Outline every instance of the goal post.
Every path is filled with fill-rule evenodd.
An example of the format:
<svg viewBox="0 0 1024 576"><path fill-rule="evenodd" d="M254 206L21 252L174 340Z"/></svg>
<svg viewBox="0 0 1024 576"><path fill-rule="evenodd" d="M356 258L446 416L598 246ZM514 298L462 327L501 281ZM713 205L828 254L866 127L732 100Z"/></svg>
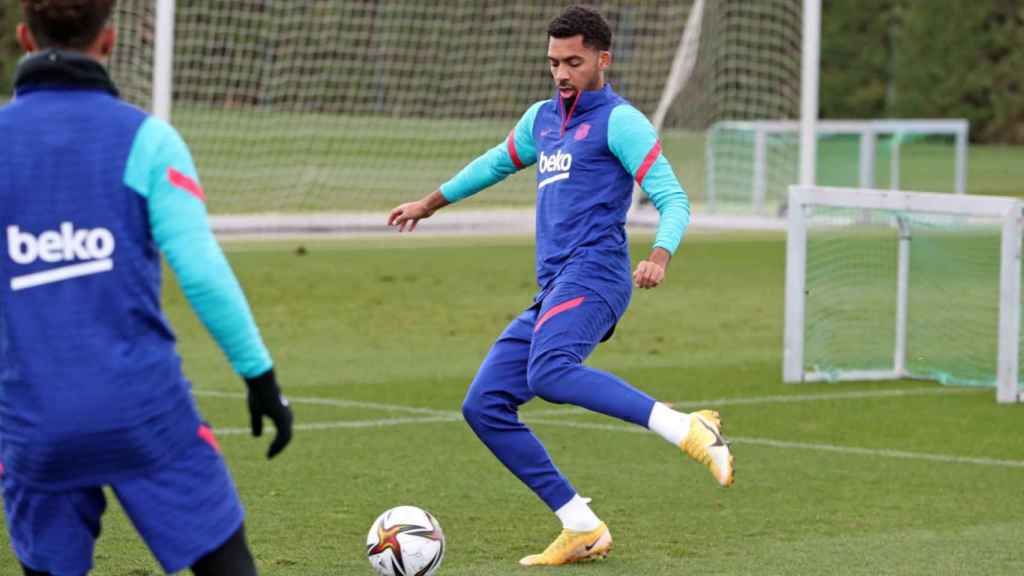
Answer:
<svg viewBox="0 0 1024 576"><path fill-rule="evenodd" d="M175 0L157 0L156 9L153 60L152 99L152 110L153 115L169 123L172 105L173 63L175 11L176 4Z"/></svg>
<svg viewBox="0 0 1024 576"><path fill-rule="evenodd" d="M1021 244L1024 201L1008 198L845 188L791 186L789 192L783 377L786 382L922 379L955 385L995 387L999 403L1024 401L1020 381Z"/></svg>
<svg viewBox="0 0 1024 576"><path fill-rule="evenodd" d="M885 186L893 191L919 186L922 178L927 178L928 188L962 195L967 192L967 162L969 122L962 119L919 119L841 120L817 120L814 130L817 151L816 184L875 188ZM799 144L802 122L782 120L717 121L709 130L706 146L705 188L710 211L729 209L756 213L767 213L785 205L787 188L798 180L798 166L786 161ZM937 173L921 173L924 160L930 165L942 167ZM910 163L911 175L904 174L903 163ZM912 155L904 159L905 148Z"/></svg>

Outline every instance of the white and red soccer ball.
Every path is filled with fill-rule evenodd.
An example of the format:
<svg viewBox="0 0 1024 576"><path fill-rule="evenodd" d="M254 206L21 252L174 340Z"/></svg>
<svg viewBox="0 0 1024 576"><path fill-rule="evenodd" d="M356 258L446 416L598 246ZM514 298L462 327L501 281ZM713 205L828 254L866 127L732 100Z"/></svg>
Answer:
<svg viewBox="0 0 1024 576"><path fill-rule="evenodd" d="M370 564L379 576L433 576L441 565L445 551L445 539L439 523L430 513L415 506L399 506L383 512L373 523L367 537L367 554Z"/></svg>

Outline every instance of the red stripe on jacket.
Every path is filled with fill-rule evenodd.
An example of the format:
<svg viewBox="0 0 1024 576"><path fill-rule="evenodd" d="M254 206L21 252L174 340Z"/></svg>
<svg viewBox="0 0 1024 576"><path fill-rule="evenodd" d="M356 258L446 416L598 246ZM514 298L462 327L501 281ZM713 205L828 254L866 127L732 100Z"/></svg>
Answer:
<svg viewBox="0 0 1024 576"><path fill-rule="evenodd" d="M515 144L515 130L513 129L509 134L507 140L507 146L509 154L514 164L517 169L522 169L526 166L521 160L517 152Z"/></svg>
<svg viewBox="0 0 1024 576"><path fill-rule="evenodd" d="M636 183L641 186L649 170L661 153L661 144L659 139L647 154L636 174Z"/></svg>
<svg viewBox="0 0 1024 576"><path fill-rule="evenodd" d="M205 203L206 199L205 193L198 183L190 177L171 167L169 167L167 171L168 180L172 185L189 193Z"/></svg>

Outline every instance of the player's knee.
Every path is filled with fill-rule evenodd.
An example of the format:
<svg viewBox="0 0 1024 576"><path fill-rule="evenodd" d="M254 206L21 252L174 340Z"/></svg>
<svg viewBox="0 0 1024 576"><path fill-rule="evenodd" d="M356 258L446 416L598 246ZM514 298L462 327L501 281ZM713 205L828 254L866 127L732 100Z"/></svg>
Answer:
<svg viewBox="0 0 1024 576"><path fill-rule="evenodd" d="M527 373L527 383L532 392L546 401L557 403L566 403L568 399L565 394L566 387L562 385L570 373L580 364L572 355L557 351L544 353L531 360Z"/></svg>
<svg viewBox="0 0 1024 576"><path fill-rule="evenodd" d="M508 409L500 399L491 394L478 391L475 387L471 386L462 404L462 413L465 420L475 431L492 426L504 420Z"/></svg>
<svg viewBox="0 0 1024 576"><path fill-rule="evenodd" d="M464 399L462 406L462 413L464 418L469 424L475 428L482 419L483 415L483 400L480 394L475 393L471 388Z"/></svg>

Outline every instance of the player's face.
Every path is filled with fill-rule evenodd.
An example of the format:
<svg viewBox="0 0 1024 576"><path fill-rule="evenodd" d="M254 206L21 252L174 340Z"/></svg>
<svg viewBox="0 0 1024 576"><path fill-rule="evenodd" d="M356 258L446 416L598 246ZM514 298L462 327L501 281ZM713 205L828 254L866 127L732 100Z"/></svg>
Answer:
<svg viewBox="0 0 1024 576"><path fill-rule="evenodd" d="M580 91L601 89L604 83L603 72L611 62L611 53L584 46L582 34L568 38L558 38L550 37L548 53L549 65L552 76L560 95L564 99L575 97Z"/></svg>

